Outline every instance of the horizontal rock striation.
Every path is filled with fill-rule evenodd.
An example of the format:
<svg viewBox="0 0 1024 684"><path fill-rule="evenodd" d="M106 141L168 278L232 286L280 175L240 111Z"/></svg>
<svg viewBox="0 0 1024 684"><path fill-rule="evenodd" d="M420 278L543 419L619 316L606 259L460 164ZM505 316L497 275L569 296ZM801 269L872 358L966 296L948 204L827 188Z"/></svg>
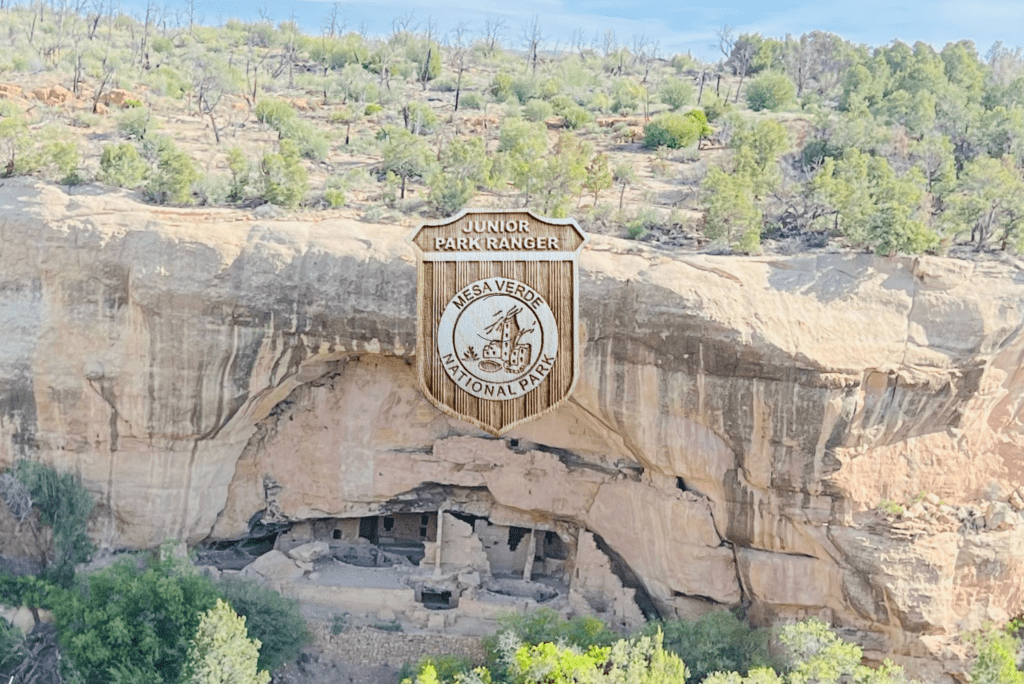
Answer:
<svg viewBox="0 0 1024 684"><path fill-rule="evenodd" d="M959 520L955 511L1011 499L1022 482L1024 270L1012 263L839 254L754 258L672 255L597 236L581 258L582 374L573 398L559 409L497 440L434 409L417 390L415 368L415 265L404 228L335 220L265 220L235 211L160 209L87 186L69 195L53 186L15 178L0 186L0 466L29 456L78 472L99 503L91 530L102 547L149 547L171 537L195 541L244 537L253 523L354 517L443 505L535 530L587 529L631 572L660 615L689 614L703 606L745 604L758 619L824 614L850 630L874 654L894 652L921 663L956 660L953 634L1020 611L1024 581L1020 552L1024 534L1017 512ZM915 515L911 526L893 507L907 508L927 493L936 495L954 514Z"/></svg>

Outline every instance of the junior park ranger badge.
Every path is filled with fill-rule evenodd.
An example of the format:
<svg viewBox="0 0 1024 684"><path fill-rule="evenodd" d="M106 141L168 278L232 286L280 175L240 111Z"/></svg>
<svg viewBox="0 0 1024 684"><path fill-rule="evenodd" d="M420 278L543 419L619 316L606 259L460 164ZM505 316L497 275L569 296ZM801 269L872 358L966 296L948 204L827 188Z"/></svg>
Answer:
<svg viewBox="0 0 1024 684"><path fill-rule="evenodd" d="M420 385L427 398L442 411L499 435L554 408L571 394L577 375L578 257L588 238L572 219L547 219L526 211L467 210L449 219L422 224L409 238L418 253L418 314L417 351Z"/></svg>

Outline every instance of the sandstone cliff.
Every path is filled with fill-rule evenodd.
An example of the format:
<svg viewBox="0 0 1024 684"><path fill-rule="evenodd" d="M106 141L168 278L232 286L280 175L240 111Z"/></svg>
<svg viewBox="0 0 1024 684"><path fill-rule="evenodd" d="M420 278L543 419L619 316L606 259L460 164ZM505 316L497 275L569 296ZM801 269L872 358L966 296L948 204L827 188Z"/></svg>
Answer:
<svg viewBox="0 0 1024 684"><path fill-rule="evenodd" d="M553 413L498 440L436 411L417 391L414 360L415 266L404 228L345 222L266 220L232 211L157 209L118 195L9 179L0 190L0 466L30 455L78 473L99 502L92 533L105 548L147 547L173 537L195 541L244 537L252 520L288 522L450 506L530 529L589 531L630 572L661 615L689 614L708 605L745 603L756 617L822 615L834 619L875 653L895 652L908 659L955 661L951 634L1019 613L1024 595L1024 526L1008 503L1022 483L1024 270L1012 264L831 254L762 258L667 255L618 240L595 238L582 257L583 372L572 400ZM884 500L909 506L903 515L886 515L874 509Z"/></svg>

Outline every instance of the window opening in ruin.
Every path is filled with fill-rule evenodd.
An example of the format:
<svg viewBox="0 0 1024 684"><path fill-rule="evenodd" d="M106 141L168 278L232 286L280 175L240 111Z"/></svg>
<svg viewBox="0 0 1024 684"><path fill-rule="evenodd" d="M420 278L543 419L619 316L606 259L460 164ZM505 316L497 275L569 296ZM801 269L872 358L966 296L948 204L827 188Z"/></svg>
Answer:
<svg viewBox="0 0 1024 684"><path fill-rule="evenodd" d="M332 538L336 540L340 540L342 537L342 531L339 529L334 529L333 531Z"/></svg>
<svg viewBox="0 0 1024 684"><path fill-rule="evenodd" d="M516 551L519 544L530 531L529 529L520 527L513 526L509 528L508 537L508 546L510 551Z"/></svg>
<svg viewBox="0 0 1024 684"><path fill-rule="evenodd" d="M679 490L684 491L688 491L684 479L681 477L676 477L676 486Z"/></svg>
<svg viewBox="0 0 1024 684"><path fill-rule="evenodd" d="M446 510L445 513L450 515L455 518L470 525L471 527L475 528L476 521L483 520L490 526L490 521L483 517L465 513L454 510Z"/></svg>
<svg viewBox="0 0 1024 684"><path fill-rule="evenodd" d="M543 557L558 560L566 560L568 557L568 550L564 542L558 534L552 531L546 531L544 536L543 549Z"/></svg>
<svg viewBox="0 0 1024 684"><path fill-rule="evenodd" d="M424 525L419 528L419 533L421 538L425 539L427 536L428 532L428 528Z"/></svg>
<svg viewBox="0 0 1024 684"><path fill-rule="evenodd" d="M395 521L393 517L388 516L383 518L383 526L385 531L389 532L393 530Z"/></svg>
<svg viewBox="0 0 1024 684"><path fill-rule="evenodd" d="M361 517L359 527L359 537L367 539L373 544L377 544L379 539L378 528L378 516Z"/></svg>
<svg viewBox="0 0 1024 684"><path fill-rule="evenodd" d="M427 525L429 522L429 515L427 514L422 514L420 517L420 521L421 525Z"/></svg>
<svg viewBox="0 0 1024 684"><path fill-rule="evenodd" d="M425 608L436 610L444 610L452 608L451 601L452 592L449 590L434 590L422 588L422 602Z"/></svg>
<svg viewBox="0 0 1024 684"><path fill-rule="evenodd" d="M509 440L509 446L512 448L518 448L520 443L520 441L518 438L514 438Z"/></svg>

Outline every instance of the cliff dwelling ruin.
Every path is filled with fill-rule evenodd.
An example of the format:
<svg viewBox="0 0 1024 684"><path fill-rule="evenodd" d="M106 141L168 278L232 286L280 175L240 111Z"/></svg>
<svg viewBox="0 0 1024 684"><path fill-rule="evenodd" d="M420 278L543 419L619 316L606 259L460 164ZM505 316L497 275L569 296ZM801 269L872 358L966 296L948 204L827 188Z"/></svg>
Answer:
<svg viewBox="0 0 1024 684"><path fill-rule="evenodd" d="M622 630L636 629L648 617L656 616L655 608L628 567L611 553L600 537L573 524L541 524L530 528L491 517L482 491L445 488L450 498L436 508L406 505L399 511L354 517L305 520L291 524L263 539L273 548L240 564L236 552L211 547L200 553L200 563L212 565L222 573L253 576L305 601L329 609L407 622L424 627L441 627L469 633L479 631L481 622L491 623L501 612L526 612L539 606L598 616Z"/></svg>

